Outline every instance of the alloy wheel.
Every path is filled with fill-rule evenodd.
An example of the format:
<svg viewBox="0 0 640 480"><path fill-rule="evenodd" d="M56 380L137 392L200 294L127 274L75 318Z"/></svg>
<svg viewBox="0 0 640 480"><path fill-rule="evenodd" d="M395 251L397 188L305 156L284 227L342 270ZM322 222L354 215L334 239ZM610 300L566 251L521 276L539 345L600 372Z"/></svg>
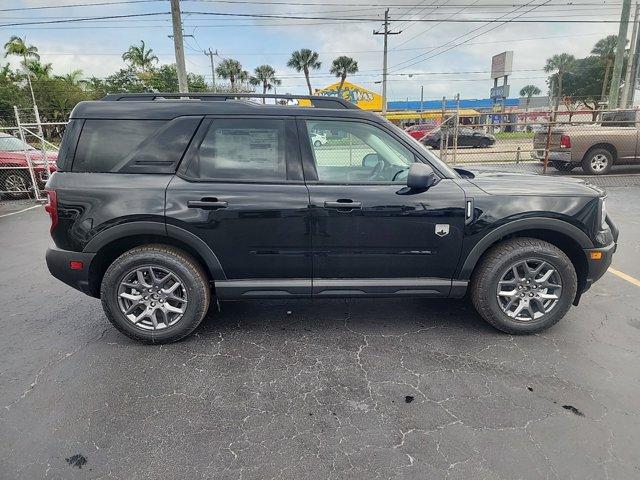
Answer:
<svg viewBox="0 0 640 480"><path fill-rule="evenodd" d="M4 184L4 188L6 192L15 193L28 193L29 189L27 182L23 176L18 174L13 173L8 175L5 179Z"/></svg>
<svg viewBox="0 0 640 480"><path fill-rule="evenodd" d="M147 330L160 330L174 325L183 318L187 303L187 295L184 283L175 273L165 267L154 265L149 265L134 269L123 276L118 287L117 298L120 310L129 321L138 327Z"/></svg>
<svg viewBox="0 0 640 480"><path fill-rule="evenodd" d="M597 154L592 157L590 163L591 167L594 172L600 172L606 169L608 165L609 161L606 155L602 154Z"/></svg>
<svg viewBox="0 0 640 480"><path fill-rule="evenodd" d="M536 320L547 314L557 306L562 293L562 285L560 276L556 268L548 262L540 259L527 259L513 264L505 270L498 283L497 292L498 304L504 313L514 319L521 321L529 321Z"/></svg>

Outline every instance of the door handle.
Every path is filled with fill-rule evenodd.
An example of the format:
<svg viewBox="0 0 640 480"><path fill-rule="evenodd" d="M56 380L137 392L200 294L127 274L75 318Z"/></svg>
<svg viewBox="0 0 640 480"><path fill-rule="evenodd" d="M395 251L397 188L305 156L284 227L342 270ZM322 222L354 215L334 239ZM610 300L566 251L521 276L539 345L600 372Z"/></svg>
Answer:
<svg viewBox="0 0 640 480"><path fill-rule="evenodd" d="M324 208L335 209L346 211L363 208L361 202L356 202L350 199L340 199L336 201L324 201Z"/></svg>
<svg viewBox="0 0 640 480"><path fill-rule="evenodd" d="M204 198L200 200L192 200L187 202L188 208L198 208L208 210L215 210L225 208L229 205L227 201L220 201L216 198Z"/></svg>

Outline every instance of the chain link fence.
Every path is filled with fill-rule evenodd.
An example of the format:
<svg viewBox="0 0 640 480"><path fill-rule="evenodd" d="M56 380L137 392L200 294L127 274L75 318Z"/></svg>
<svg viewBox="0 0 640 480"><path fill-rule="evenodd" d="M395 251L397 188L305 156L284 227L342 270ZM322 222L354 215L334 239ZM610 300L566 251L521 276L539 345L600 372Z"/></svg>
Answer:
<svg viewBox="0 0 640 480"><path fill-rule="evenodd" d="M41 201L45 199L44 186L51 173L55 171L58 147L66 122L54 122L42 123L36 109L22 109L14 108L13 116L4 115L0 120L0 203L27 201Z"/></svg>

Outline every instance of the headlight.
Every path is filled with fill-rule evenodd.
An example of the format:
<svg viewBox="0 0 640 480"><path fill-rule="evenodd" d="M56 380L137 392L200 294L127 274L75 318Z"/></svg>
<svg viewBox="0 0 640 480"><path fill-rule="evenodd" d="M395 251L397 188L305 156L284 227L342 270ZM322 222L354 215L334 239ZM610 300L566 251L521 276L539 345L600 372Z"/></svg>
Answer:
<svg viewBox="0 0 640 480"><path fill-rule="evenodd" d="M600 213L601 225L601 229L604 230L608 228L608 226L606 222L606 216L607 214L606 209L605 198L600 199Z"/></svg>

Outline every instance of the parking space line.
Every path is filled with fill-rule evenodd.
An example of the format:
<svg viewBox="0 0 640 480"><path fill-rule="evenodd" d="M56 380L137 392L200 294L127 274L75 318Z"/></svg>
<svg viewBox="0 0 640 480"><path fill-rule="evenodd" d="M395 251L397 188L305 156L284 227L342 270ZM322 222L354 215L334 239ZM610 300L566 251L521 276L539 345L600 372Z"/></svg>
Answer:
<svg viewBox="0 0 640 480"><path fill-rule="evenodd" d="M609 267L608 271L622 279L639 287L640 287L640 280L637 279L623 272L617 270L611 267Z"/></svg>
<svg viewBox="0 0 640 480"><path fill-rule="evenodd" d="M35 208L41 207L41 205L36 205L29 207L19 211L13 212L6 214L0 215L0 219L1 218L22 213Z"/></svg>

